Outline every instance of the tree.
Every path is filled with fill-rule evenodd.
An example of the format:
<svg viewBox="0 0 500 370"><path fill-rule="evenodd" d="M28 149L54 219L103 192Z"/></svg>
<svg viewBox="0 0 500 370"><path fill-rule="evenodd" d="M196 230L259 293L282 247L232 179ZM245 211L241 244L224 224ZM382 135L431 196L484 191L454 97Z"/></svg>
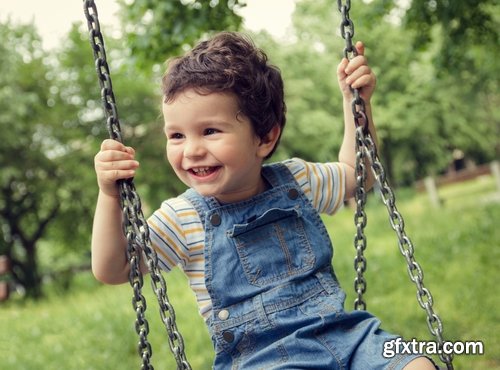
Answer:
<svg viewBox="0 0 500 370"><path fill-rule="evenodd" d="M424 48L437 41L435 36L436 28L439 29L440 39L440 51L435 57L436 63L444 70L458 70L470 68L474 58L474 54L468 53L465 49L476 44L495 47L498 43L500 33L499 28L499 3L495 0L465 0L453 1L449 0L443 1L413 0L404 17L405 25L409 28L417 29L420 31L414 35L414 46Z"/></svg>
<svg viewBox="0 0 500 370"><path fill-rule="evenodd" d="M61 201L54 190L61 186L60 171L54 158L57 154L53 149L53 142L50 133L53 127L44 124L53 120L52 112L47 108L52 98L49 68L44 62L46 55L42 50L40 41L32 26L22 26L14 27L7 23L0 25L1 54L0 71L0 112L0 126L3 136L0 146L0 165L2 169L0 180L1 197L0 202L0 218L3 236L0 246L0 254L6 254L12 261L13 274L16 280L25 286L29 295L37 297L41 294L39 287L40 279L36 261L36 244L45 234L49 225L57 216L61 209Z"/></svg>
<svg viewBox="0 0 500 370"><path fill-rule="evenodd" d="M121 2L124 18L123 23L130 45L133 57L138 59L141 63L147 65L162 62L169 56L180 54L188 48L204 34L212 31L225 30L236 30L240 27L242 20L241 16L237 14L237 10L244 6L245 2L241 0L213 0L209 1L191 0L135 0L128 4L122 0Z"/></svg>
<svg viewBox="0 0 500 370"><path fill-rule="evenodd" d="M496 108L500 102L498 87L500 80L500 66L497 62L500 57L498 45L500 38L500 4L495 0L479 0L441 1L414 0L404 17L405 25L408 29L416 29L413 39L414 47L425 51L433 49L432 59L436 68L436 75L442 83L442 88L458 87L456 99L446 99L449 104L444 105L443 113L450 117L449 124L455 123L451 131L453 134L451 147L461 149L466 155L480 163L500 157L500 114ZM450 113L457 110L456 116Z"/></svg>
<svg viewBox="0 0 500 370"><path fill-rule="evenodd" d="M39 256L41 240L51 241L43 244L49 254L55 256L55 250L60 250L60 254L49 265L51 271L70 267L61 265L58 261L68 262L67 254L75 256L77 261L89 264L89 250L92 215L97 193L92 161L100 142L94 136L105 132L99 100L99 91L90 49L84 33L77 26L70 32L65 48L49 56L41 48L41 43L32 26L17 26L7 23L0 26L1 53L0 78L1 113L0 124L4 137L0 145L0 163L2 170L0 180L0 220L3 238L0 242L0 253L8 256L12 262L12 272L16 283L24 287L28 296L36 298L42 296ZM151 106L155 100L150 78L136 72L128 74L123 80L124 92L122 96L126 114L128 106L137 109L130 121L148 122L155 113ZM115 49L113 54L117 57L116 66L126 53ZM149 118L145 119L144 112L148 112Z"/></svg>
<svg viewBox="0 0 500 370"><path fill-rule="evenodd" d="M378 85L373 100L380 144L379 153L392 183L410 185L415 181L431 173L444 173L452 160L452 154L457 148L480 164L498 156L500 126L498 112L491 108L499 104L498 86L499 66L495 61L499 58L497 44L499 11L491 1L480 1L480 14L486 14L483 24L478 17L472 17L477 22L461 21L459 17L469 18L469 13L459 11L473 5L466 2L447 2L413 1L410 9L399 6L402 2L375 0L368 2L352 4L350 15L355 25L355 38L365 41L370 64L378 77ZM321 161L325 152L330 152L330 158L336 154L337 124L331 124L340 118L336 85L327 82L335 79L334 68L343 46L337 30L340 19L335 3L324 1L303 0L298 2L294 16L294 43L283 47L288 53L277 52L277 64L286 66L284 73L289 94L289 124L283 143L289 153L304 153L304 141L311 142L308 156ZM460 40L468 40L466 45L449 43L445 47L455 49L454 54L462 53L467 63L458 63L455 68L448 68L438 63L445 42L446 22L430 24L411 27L408 20L420 3L432 8L432 4L449 9L439 14L453 13L453 23L466 24ZM418 42L421 28L430 29L430 42L424 45ZM475 36L476 32L482 34L481 38L490 41L483 46ZM325 137L331 137L331 146L323 152ZM303 134L315 130L317 136ZM472 13L479 14L475 8ZM323 98L330 97L330 102Z"/></svg>

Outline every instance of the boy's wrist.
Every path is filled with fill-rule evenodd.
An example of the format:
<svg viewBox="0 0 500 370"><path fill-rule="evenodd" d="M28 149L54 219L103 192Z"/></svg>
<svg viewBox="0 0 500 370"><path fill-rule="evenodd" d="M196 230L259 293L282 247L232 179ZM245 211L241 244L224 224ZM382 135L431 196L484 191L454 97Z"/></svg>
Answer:
<svg viewBox="0 0 500 370"><path fill-rule="evenodd" d="M353 96L352 94L348 96L344 95L343 98L344 103L352 104L352 102L354 99L354 94ZM368 99L362 98L365 104L365 106L367 106L371 105L371 98L366 98Z"/></svg>
<svg viewBox="0 0 500 370"><path fill-rule="evenodd" d="M99 188L99 195L109 199L118 201L120 200L120 196L119 191L117 186L116 189L113 191L108 191L104 190L101 188Z"/></svg>

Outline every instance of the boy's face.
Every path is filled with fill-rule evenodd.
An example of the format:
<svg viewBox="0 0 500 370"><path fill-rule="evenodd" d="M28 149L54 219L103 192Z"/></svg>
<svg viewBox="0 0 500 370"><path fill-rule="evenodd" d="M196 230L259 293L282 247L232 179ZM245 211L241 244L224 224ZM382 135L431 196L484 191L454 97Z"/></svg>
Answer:
<svg viewBox="0 0 500 370"><path fill-rule="evenodd" d="M254 132L250 121L239 112L238 101L232 93L215 93L201 95L191 88L178 94L173 101L163 103L164 129L167 139L166 151L168 160L177 175L185 184L204 196L214 196L223 204L247 199L263 191L265 185L261 177L261 166L264 158L268 153L268 147Z"/></svg>

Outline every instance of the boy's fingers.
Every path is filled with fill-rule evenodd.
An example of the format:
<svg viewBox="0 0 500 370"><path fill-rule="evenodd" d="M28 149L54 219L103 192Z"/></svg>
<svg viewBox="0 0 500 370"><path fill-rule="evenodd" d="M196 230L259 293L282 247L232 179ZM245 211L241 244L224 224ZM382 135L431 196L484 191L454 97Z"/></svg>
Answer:
<svg viewBox="0 0 500 370"><path fill-rule="evenodd" d="M363 88L361 87L367 86L371 84L371 77L368 75L364 75L360 77L352 82L351 85L352 88Z"/></svg>
<svg viewBox="0 0 500 370"><path fill-rule="evenodd" d="M358 55L364 55L365 48L363 43L361 41L357 41L355 45Z"/></svg>
<svg viewBox="0 0 500 370"><path fill-rule="evenodd" d="M131 159L132 157L129 153L117 150L105 150L100 152L96 155L96 159L102 162L107 162L125 160Z"/></svg>
<svg viewBox="0 0 500 370"><path fill-rule="evenodd" d="M344 78L346 74L346 68L349 62L348 59L345 58L344 57L338 65L337 70L337 75L342 78Z"/></svg>
<svg viewBox="0 0 500 370"><path fill-rule="evenodd" d="M116 140L112 139L106 139L102 142L101 146L101 150L115 150L127 152L132 153L134 152L133 148L129 147L127 147L123 144Z"/></svg>
<svg viewBox="0 0 500 370"><path fill-rule="evenodd" d="M349 75L346 80L349 84L362 77L366 75L370 75L371 74L371 70L368 66L364 65L361 65L361 66L353 70Z"/></svg>
<svg viewBox="0 0 500 370"><path fill-rule="evenodd" d="M113 169L125 169L136 168L139 166L139 162L138 162L134 160L126 160L119 159L115 160L103 162L102 161L101 167L106 170Z"/></svg>
<svg viewBox="0 0 500 370"><path fill-rule="evenodd" d="M115 169L117 170L113 170L107 171L102 173L101 179L105 182L112 183L116 182L118 180L130 178L135 176L135 170L123 170Z"/></svg>
<svg viewBox="0 0 500 370"><path fill-rule="evenodd" d="M105 139L101 144L101 150L104 150L115 149L119 148L122 144L115 140L111 139Z"/></svg>
<svg viewBox="0 0 500 370"><path fill-rule="evenodd" d="M349 62L345 68L345 72L346 74L350 74L362 66L367 64L366 58L363 56L357 55L359 56L357 56L351 60Z"/></svg>

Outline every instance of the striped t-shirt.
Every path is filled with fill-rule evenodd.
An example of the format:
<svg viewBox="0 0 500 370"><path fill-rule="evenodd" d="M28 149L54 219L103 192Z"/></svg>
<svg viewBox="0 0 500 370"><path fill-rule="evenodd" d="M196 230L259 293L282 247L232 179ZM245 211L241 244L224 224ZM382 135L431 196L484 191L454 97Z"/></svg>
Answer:
<svg viewBox="0 0 500 370"><path fill-rule="evenodd" d="M163 201L161 206L148 220L151 242L158 255L160 267L168 272L177 265L184 271L188 278L190 286L195 294L199 307L200 314L206 319L210 316L212 307L211 300L205 285L204 272L204 247L205 233L199 215L191 204L181 196ZM283 162L289 169L299 185L314 207L319 213L334 214L342 205L344 200L345 184L345 171L342 163L311 163L295 158Z"/></svg>

